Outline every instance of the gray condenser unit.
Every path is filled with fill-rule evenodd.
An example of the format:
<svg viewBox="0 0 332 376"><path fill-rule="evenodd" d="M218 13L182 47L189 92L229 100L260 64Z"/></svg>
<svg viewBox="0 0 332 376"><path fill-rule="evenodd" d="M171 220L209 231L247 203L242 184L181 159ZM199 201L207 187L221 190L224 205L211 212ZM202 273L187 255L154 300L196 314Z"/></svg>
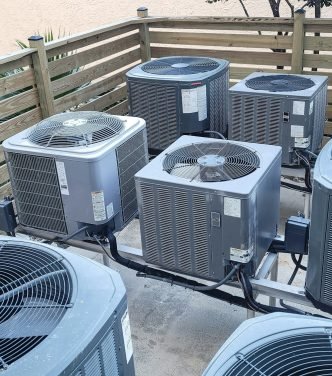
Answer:
<svg viewBox="0 0 332 376"><path fill-rule="evenodd" d="M224 344L204 372L203 376L295 376L332 375L332 349L331 344L332 320L323 319L291 314L273 313L246 321L234 332Z"/></svg>
<svg viewBox="0 0 332 376"><path fill-rule="evenodd" d="M221 280L233 262L246 263L248 273L253 274L277 232L279 213L281 147L210 139L192 136L183 136L136 174L136 181L144 261L157 265L165 269L212 280Z"/></svg>
<svg viewBox="0 0 332 376"><path fill-rule="evenodd" d="M327 84L328 78L324 76L294 75L288 74L274 74L257 72L251 74L243 80L233 86L229 91L229 121L228 138L234 140L278 145L282 146L282 164L287 165L299 164L299 159L296 154L296 150L302 151L307 150L314 152L319 148L323 137L325 122L325 115L327 99Z"/></svg>
<svg viewBox="0 0 332 376"><path fill-rule="evenodd" d="M134 376L133 352L125 289L119 274L104 266L81 256L75 255L51 246L22 239L0 236L0 353L0 374L7 376Z"/></svg>
<svg viewBox="0 0 332 376"><path fill-rule="evenodd" d="M316 307L332 312L332 160L332 140L322 150L316 162L314 170L314 176L312 200L312 207L309 237L309 253L308 266L306 276L306 296L313 302Z"/></svg>
<svg viewBox="0 0 332 376"><path fill-rule="evenodd" d="M163 150L183 134L190 134L207 130L225 133L227 129L227 107L229 72L229 61L205 57L174 56L156 59L136 66L127 73L127 78L130 114L145 119L147 126L149 149Z"/></svg>
<svg viewBox="0 0 332 376"><path fill-rule="evenodd" d="M86 225L98 226L108 224L116 230L121 229L137 212L137 207L134 176L148 161L148 156L145 124L144 120L138 118L114 116L94 111L86 112L82 111L55 115L42 121L36 125L7 139L3 144L20 225L28 229L30 228L52 232L57 235L72 234Z"/></svg>

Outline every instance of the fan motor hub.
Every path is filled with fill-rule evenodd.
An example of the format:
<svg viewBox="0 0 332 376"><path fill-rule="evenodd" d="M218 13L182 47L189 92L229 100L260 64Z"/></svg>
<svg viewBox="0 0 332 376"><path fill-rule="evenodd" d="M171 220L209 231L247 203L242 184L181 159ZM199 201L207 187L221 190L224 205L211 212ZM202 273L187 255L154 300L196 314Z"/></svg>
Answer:
<svg viewBox="0 0 332 376"><path fill-rule="evenodd" d="M69 119L63 122L63 126L68 127L77 127L81 126L85 124L87 124L88 120L83 118L72 118L74 119Z"/></svg>
<svg viewBox="0 0 332 376"><path fill-rule="evenodd" d="M198 164L202 167L207 167L209 168L214 167L218 167L223 166L226 161L225 157L218 155L209 154L201 157L197 159Z"/></svg>
<svg viewBox="0 0 332 376"><path fill-rule="evenodd" d="M190 65L186 63L174 63L176 64L172 64L171 67L176 68L186 68Z"/></svg>
<svg viewBox="0 0 332 376"><path fill-rule="evenodd" d="M273 85L289 85L289 81L288 81L284 79L275 79L277 80L272 80L271 83Z"/></svg>

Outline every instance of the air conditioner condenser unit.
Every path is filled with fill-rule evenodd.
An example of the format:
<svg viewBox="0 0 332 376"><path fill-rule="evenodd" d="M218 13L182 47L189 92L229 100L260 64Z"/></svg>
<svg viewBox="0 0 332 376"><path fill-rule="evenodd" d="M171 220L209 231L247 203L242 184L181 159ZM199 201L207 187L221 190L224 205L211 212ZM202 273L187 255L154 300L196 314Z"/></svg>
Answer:
<svg viewBox="0 0 332 376"><path fill-rule="evenodd" d="M312 152L316 152L322 141L325 123L325 115L327 99L327 83L328 79L326 76L300 75L254 72L229 89L229 125L228 138L232 140L278 145L282 147L282 165L295 165L300 163L296 151L308 150Z"/></svg>
<svg viewBox="0 0 332 376"><path fill-rule="evenodd" d="M206 57L184 56L175 56L156 59L139 65L127 72L127 78L130 114L145 119L147 124L148 142L149 148L158 151L163 150L176 140L180 135L201 132L205 130L214 131L225 134L227 130L227 118L229 75L229 61Z"/></svg>
<svg viewBox="0 0 332 376"><path fill-rule="evenodd" d="M332 321L327 319L323 319L294 314L274 313L245 321L229 338L220 349L203 374L203 376L289 376L330 375L332 371L332 352L331 343Z"/></svg>
<svg viewBox="0 0 332 376"><path fill-rule="evenodd" d="M246 263L248 273L253 274L277 233L279 214L281 155L281 147L220 140L213 140L201 137L182 136L135 175L138 201L143 253L143 257L146 262L170 270L210 280L221 280L228 272L232 262Z"/></svg>
<svg viewBox="0 0 332 376"><path fill-rule="evenodd" d="M81 112L57 114L42 121L35 126L17 134L6 140L3 144L20 225L27 229L31 228L53 233L57 235L72 234L86 225L99 226L110 225L115 231L120 229L137 213L137 208L134 176L148 161L145 121L139 118L114 116L98 112Z"/></svg>
<svg viewBox="0 0 332 376"><path fill-rule="evenodd" d="M1 348L0 373L5 376L94 376L98 375L109 376L134 376L133 350L125 289L119 274L107 267L81 256L76 255L55 247L22 239L0 236L0 342Z"/></svg>

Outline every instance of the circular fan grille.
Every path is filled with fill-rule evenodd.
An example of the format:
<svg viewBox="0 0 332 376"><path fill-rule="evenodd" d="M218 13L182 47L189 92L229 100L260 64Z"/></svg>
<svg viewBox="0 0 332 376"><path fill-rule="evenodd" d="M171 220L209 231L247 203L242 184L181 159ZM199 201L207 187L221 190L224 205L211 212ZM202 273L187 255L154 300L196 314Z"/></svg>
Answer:
<svg viewBox="0 0 332 376"><path fill-rule="evenodd" d="M72 282L68 267L64 265L62 257L55 253L51 253L47 248L36 245L32 247L26 243L6 241L1 241L0 246L0 371L30 351L48 336L64 315L71 303L72 289Z"/></svg>
<svg viewBox="0 0 332 376"><path fill-rule="evenodd" d="M245 147L225 141L226 142L202 143L192 144L176 150L166 155L163 165L163 169L172 175L180 177L192 181L217 182L236 179L247 175L256 170L259 166L259 158L255 152Z"/></svg>
<svg viewBox="0 0 332 376"><path fill-rule="evenodd" d="M332 375L332 356L331 337L326 333L319 332L307 334L289 336L268 342L247 353L244 351L235 355L238 360L223 376L286 376L295 376Z"/></svg>
<svg viewBox="0 0 332 376"><path fill-rule="evenodd" d="M312 87L316 84L310 79L303 77L291 75L268 75L267 76L255 77L246 81L246 86L252 89L257 90L263 90L273 92L296 91L304 90Z"/></svg>
<svg viewBox="0 0 332 376"><path fill-rule="evenodd" d="M159 75L186 75L202 73L210 71L217 69L220 65L215 61L211 59L207 58L199 57L170 57L164 58L157 59L143 65L142 70L148 73Z"/></svg>
<svg viewBox="0 0 332 376"><path fill-rule="evenodd" d="M103 113L91 111L81 112L64 113L53 116L38 123L31 131L28 137L31 142L46 147L68 147L85 146L107 140L119 134L123 128L123 123L119 118Z"/></svg>

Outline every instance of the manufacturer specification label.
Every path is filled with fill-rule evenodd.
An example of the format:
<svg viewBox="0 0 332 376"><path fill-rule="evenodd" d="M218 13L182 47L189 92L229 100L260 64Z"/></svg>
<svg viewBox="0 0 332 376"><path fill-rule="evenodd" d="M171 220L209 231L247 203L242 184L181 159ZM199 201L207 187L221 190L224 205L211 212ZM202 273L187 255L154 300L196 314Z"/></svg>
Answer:
<svg viewBox="0 0 332 376"><path fill-rule="evenodd" d="M121 319L122 329L125 349L127 364L131 358L133 354L133 348L131 336L130 323L129 319L128 310L126 310L122 318Z"/></svg>
<svg viewBox="0 0 332 376"><path fill-rule="evenodd" d="M293 114L296 115L304 115L305 113L305 102L303 101L293 101Z"/></svg>
<svg viewBox="0 0 332 376"><path fill-rule="evenodd" d="M67 180L64 162L58 161L56 161L56 165L57 173L59 181L60 188L61 194L65 195L69 195L68 183Z"/></svg>
<svg viewBox="0 0 332 376"><path fill-rule="evenodd" d="M199 121L201 121L207 118L207 102L206 89L206 85L204 85L199 87L191 89L181 89L182 99L182 105L183 113L198 113L198 117Z"/></svg>
<svg viewBox="0 0 332 376"><path fill-rule="evenodd" d="M224 200L224 215L241 218L241 200L239 199L229 197L225 197Z"/></svg>
<svg viewBox="0 0 332 376"><path fill-rule="evenodd" d="M304 126L298 125L291 125L291 137L304 137Z"/></svg>
<svg viewBox="0 0 332 376"><path fill-rule="evenodd" d="M91 192L92 198L93 211L94 215L94 220L97 221L101 221L106 219L106 214L104 198L104 192L102 191L94 191L96 192Z"/></svg>

